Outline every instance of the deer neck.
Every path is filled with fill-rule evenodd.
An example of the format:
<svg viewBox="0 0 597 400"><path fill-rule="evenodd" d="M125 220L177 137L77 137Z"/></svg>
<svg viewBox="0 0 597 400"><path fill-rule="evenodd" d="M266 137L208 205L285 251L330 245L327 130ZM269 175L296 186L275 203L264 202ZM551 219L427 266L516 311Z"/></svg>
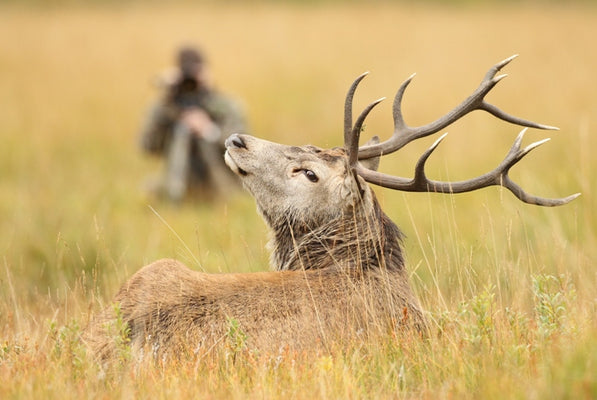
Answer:
<svg viewBox="0 0 597 400"><path fill-rule="evenodd" d="M402 233L382 210L374 197L373 205L367 213L362 207L340 213L333 221L326 223L315 221L307 222L290 213L275 219L265 216L272 231L271 239L269 245L271 252L271 265L274 270L310 270L332 268L352 268L358 270L384 269L402 271L404 263L401 246Z"/></svg>

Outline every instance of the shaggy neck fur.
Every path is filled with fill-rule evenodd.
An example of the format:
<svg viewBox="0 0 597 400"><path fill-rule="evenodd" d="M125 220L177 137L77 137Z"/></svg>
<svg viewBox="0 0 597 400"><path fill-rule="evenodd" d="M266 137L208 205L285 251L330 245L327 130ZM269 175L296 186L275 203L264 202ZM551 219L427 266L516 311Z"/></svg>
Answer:
<svg viewBox="0 0 597 400"><path fill-rule="evenodd" d="M402 234L395 224L383 213L376 198L373 195L373 209L367 214L360 205L354 209L340 214L326 223L319 221L306 222L298 216L291 213L275 218L264 215L273 232L269 245L272 252L271 265L274 270L310 270L330 268L353 268L359 270L381 269L403 271L404 262L401 245Z"/></svg>

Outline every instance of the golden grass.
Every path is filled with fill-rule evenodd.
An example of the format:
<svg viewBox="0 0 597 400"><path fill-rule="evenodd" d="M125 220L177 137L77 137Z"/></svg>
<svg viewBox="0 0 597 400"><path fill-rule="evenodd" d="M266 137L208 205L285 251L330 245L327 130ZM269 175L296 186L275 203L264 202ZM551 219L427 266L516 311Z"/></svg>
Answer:
<svg viewBox="0 0 597 400"><path fill-rule="evenodd" d="M594 128L597 106L597 57L592 40L597 34L597 14L594 8L531 5L458 8L380 4L295 6L267 4L141 6L37 8L0 7L0 343L0 398L148 397L156 398L270 398L274 397L319 398L419 397L424 398L592 398L597 396L596 286L597 232ZM128 368L104 379L81 353L76 333L86 324L90 311L109 300L119 285L143 264L161 257L176 257L192 267L214 272L266 270L265 231L249 196L240 196L220 204L187 204L179 208L160 203L150 204L169 227L151 210L140 189L143 179L160 165L139 155L135 142L139 121L154 93L149 79L168 64L175 46L188 41L202 44L209 55L218 87L244 100L256 136L289 144L340 145L343 97L351 80L366 69L372 72L357 93L357 108L380 96L392 96L403 79L417 71L405 100L405 116L412 125L423 124L443 114L474 89L490 65L516 52L522 55L504 70L508 75L489 100L514 114L561 127L560 132L547 132L553 139L512 170L513 177L531 192L546 196L561 196L581 191L584 195L568 206L549 210L520 204L510 193L494 189L452 197L378 190L385 210L407 234L406 251L414 285L438 326L429 341L356 343L348 350L306 359L290 354L267 361L244 353L233 359L224 351L219 363L137 371ZM456 124L429 164L432 175L458 179L488 170L504 156L519 130L480 113ZM433 139L426 139L381 163L384 171L409 174L416 158ZM391 134L390 101L385 101L367 123L366 134ZM558 305L562 318L550 329L541 293ZM548 287L532 290L538 278L565 276ZM527 143L546 137L545 132L529 132Z"/></svg>

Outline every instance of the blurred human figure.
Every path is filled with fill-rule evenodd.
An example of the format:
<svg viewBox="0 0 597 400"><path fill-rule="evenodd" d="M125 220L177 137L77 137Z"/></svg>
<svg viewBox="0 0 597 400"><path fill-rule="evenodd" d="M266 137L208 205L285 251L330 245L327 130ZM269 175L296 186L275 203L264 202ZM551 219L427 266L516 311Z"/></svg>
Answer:
<svg viewBox="0 0 597 400"><path fill-rule="evenodd" d="M188 194L196 193L206 198L226 193L238 186L237 178L224 163L223 155L225 151L224 142L229 135L236 132L245 132L246 128L244 115L239 105L229 98L221 94L212 87L204 56L199 50L189 47L183 47L177 53L177 67L160 79L163 92L161 97L151 109L141 132L140 145L145 152L165 158L165 172L151 190L174 201L182 201Z"/></svg>

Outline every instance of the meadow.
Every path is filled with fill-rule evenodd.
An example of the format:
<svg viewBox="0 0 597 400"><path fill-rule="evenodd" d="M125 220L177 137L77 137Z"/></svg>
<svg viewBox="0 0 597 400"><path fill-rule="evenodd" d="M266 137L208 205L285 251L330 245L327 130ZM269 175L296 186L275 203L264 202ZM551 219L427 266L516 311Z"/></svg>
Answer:
<svg viewBox="0 0 597 400"><path fill-rule="evenodd" d="M589 4L516 3L458 6L425 3L416 7L392 2L279 4L273 2L229 3L114 3L84 6L0 5L0 389L0 398L383 398L474 399L478 398L597 399L597 181L596 177L597 67L597 9ZM171 64L174 49L182 43L198 43L207 52L217 87L243 101L254 135L284 144L341 145L343 101L350 82L363 71L371 71L356 95L357 109L384 95L389 98L373 112L362 135L391 135L391 99L401 82L414 72L418 73L405 96L404 113L409 125L422 125L444 114L475 89L489 67L512 54L521 55L503 70L508 74L487 99L515 115L561 128L557 131L528 131L525 144L551 136L552 140L532 153L510 172L529 193L557 198L581 191L582 196L564 207L543 208L522 204L506 190L491 188L463 195L413 194L376 189L384 210L406 234L405 247L411 280L433 324L429 338L390 338L374 343L355 342L326 354L282 354L270 358L256 357L231 330L229 342L214 361L141 369L126 363L106 376L89 358L78 336L94 312L106 305L121 284L140 267L158 258L175 257L195 269L212 272L262 271L268 269L267 232L250 195L238 194L214 203L189 202L176 206L148 197L142 188L147 177L160 172L160 161L141 155L136 142L139 126L147 107L157 93L151 79ZM430 177L462 179L487 171L502 160L520 129L482 113L474 113L448 129L449 135L429 161ZM416 159L435 139L427 137L382 161L381 171L410 177Z"/></svg>

